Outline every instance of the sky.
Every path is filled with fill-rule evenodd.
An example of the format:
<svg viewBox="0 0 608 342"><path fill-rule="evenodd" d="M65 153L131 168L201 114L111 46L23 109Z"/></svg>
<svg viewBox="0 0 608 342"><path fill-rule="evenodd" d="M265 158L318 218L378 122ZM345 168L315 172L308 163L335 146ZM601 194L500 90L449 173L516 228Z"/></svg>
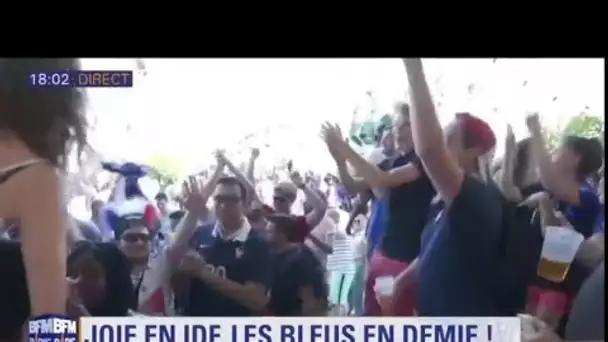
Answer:
<svg viewBox="0 0 608 342"><path fill-rule="evenodd" d="M210 157L210 152L218 148L225 148L237 158L242 158L248 146L262 147L262 159L270 164L291 157L298 163L326 165L329 158L317 136L319 125L327 120L341 123L347 129L355 106L365 106L365 92L372 89L382 109L388 111L395 100L406 98L407 89L404 68L400 59L379 59L145 59L147 75L136 74L133 88L107 89L89 89L88 113L94 128L91 134L91 144L109 158L126 158L144 160L151 154L168 154L184 163L186 169L196 169ZM440 118L445 124L456 111L469 111L487 120L496 132L499 142L497 152L501 150L507 123L512 124L518 138L525 136L525 117L528 112L539 111L545 125L556 126L589 107L588 112L604 117L604 63L602 59L498 59L495 64L489 59L424 59L425 66L435 101L440 103L439 110ZM109 70L135 70L134 59L120 59L82 59L82 69Z"/></svg>

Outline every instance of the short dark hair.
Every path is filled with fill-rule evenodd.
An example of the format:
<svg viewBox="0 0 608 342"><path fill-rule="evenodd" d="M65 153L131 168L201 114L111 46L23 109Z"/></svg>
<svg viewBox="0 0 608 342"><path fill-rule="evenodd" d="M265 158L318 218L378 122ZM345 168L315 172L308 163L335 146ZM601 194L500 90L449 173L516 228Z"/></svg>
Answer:
<svg viewBox="0 0 608 342"><path fill-rule="evenodd" d="M233 186L238 186L239 188L242 201L247 201L247 190L245 186L235 177L231 176L222 176L217 182L218 185Z"/></svg>
<svg viewBox="0 0 608 342"><path fill-rule="evenodd" d="M577 177L579 181L583 181L599 170L603 164L604 150L601 141L596 138L588 138L570 135L564 138L562 146L570 149L580 157L576 172L577 172Z"/></svg>
<svg viewBox="0 0 608 342"><path fill-rule="evenodd" d="M158 201L165 200L163 201L168 201L168 196L163 192L158 193L155 197L155 200Z"/></svg>
<svg viewBox="0 0 608 342"><path fill-rule="evenodd" d="M185 214L185 211L181 210L177 210L169 214L169 218L172 220L181 220Z"/></svg>
<svg viewBox="0 0 608 342"><path fill-rule="evenodd" d="M36 87L30 84L30 75L34 72L46 72L64 70L76 70L80 68L78 60L71 58L0 58L0 129L9 131L21 139L32 152L56 166L64 167L74 142L79 158L87 142L87 127L84 109L84 93L81 89L69 87Z"/></svg>

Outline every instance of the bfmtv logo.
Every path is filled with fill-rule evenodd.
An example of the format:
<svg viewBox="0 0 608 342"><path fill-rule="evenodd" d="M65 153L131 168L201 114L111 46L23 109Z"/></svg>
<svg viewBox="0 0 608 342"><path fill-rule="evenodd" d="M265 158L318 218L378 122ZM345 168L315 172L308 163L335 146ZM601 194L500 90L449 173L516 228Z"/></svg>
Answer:
<svg viewBox="0 0 608 342"><path fill-rule="evenodd" d="M64 316L48 315L41 315L29 321L29 342L77 342L77 322Z"/></svg>

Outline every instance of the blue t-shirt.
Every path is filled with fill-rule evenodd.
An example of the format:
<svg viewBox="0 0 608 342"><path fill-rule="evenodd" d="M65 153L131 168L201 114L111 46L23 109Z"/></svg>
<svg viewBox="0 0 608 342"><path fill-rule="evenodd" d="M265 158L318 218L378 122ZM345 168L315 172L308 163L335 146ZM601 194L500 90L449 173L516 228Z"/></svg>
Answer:
<svg viewBox="0 0 608 342"><path fill-rule="evenodd" d="M217 274L239 283L254 282L269 288L271 277L271 253L269 244L257 231L251 230L245 241L227 240L213 234L214 225L210 224L200 228L192 242L208 264L212 266ZM233 299L223 295L198 279L192 279L188 296L189 300L184 304L184 316L250 316L258 314L253 312Z"/></svg>
<svg viewBox="0 0 608 342"><path fill-rule="evenodd" d="M577 205L560 204L559 206L565 213L567 218L574 228L586 238L590 237L593 233L601 210L601 203L595 189L588 183L583 183L579 189L579 195L580 203Z"/></svg>
<svg viewBox="0 0 608 342"><path fill-rule="evenodd" d="M428 223L423 233L418 268L418 311L421 316L502 316L501 308L496 304L494 283L501 260L499 245L502 229L502 201L500 195L489 186L476 179L466 176L460 191L449 207L439 211Z"/></svg>
<svg viewBox="0 0 608 342"><path fill-rule="evenodd" d="M403 262L412 262L420 253L420 239L427 221L430 204L435 195L435 191L421 164L420 160L413 151L398 157L387 165L387 169L393 169L408 165L412 165L418 169L420 175L417 179L410 182L404 183L386 190L386 221L380 248L383 255L391 259Z"/></svg>

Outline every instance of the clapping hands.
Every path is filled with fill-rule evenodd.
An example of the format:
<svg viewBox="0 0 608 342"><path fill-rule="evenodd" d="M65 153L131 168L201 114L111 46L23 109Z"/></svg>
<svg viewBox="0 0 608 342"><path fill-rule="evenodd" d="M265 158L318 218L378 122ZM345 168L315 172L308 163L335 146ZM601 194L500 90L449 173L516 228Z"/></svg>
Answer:
<svg viewBox="0 0 608 342"><path fill-rule="evenodd" d="M325 122L321 128L320 134L323 139L326 143L330 145L334 145L344 143L344 139L340 128L337 124L333 124L329 122Z"/></svg>
<svg viewBox="0 0 608 342"><path fill-rule="evenodd" d="M338 162L345 160L340 151L340 149L346 146L346 142L338 125L327 122L321 126L320 137L324 140L333 159Z"/></svg>
<svg viewBox="0 0 608 342"><path fill-rule="evenodd" d="M198 252L194 250L189 250L183 257L177 269L179 272L190 275L195 276L205 268L207 264L203 258Z"/></svg>

